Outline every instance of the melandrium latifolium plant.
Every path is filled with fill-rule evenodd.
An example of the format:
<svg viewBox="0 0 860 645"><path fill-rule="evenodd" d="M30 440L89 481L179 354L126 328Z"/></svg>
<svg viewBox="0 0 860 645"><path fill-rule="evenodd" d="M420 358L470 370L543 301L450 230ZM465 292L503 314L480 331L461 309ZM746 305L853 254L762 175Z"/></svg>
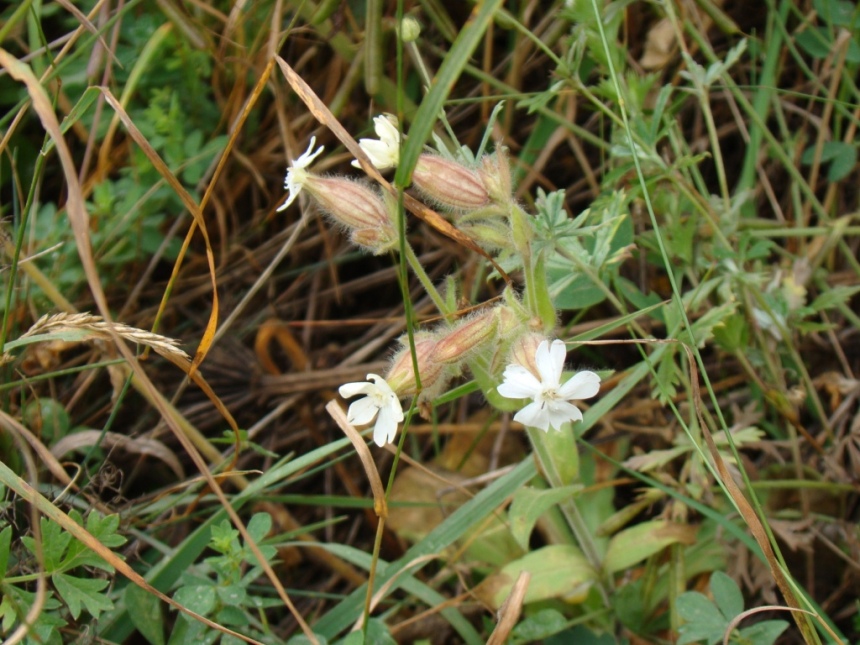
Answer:
<svg viewBox="0 0 860 645"><path fill-rule="evenodd" d="M520 406L513 420L543 431L569 431L569 423L582 420L582 412L572 401L593 398L599 391L600 377L592 371L581 371L563 380L566 347L564 341L553 338L557 315L545 280L546 259L557 237L570 234L555 198L540 195L543 200L556 203L551 220L546 223L526 213L513 197L506 151L501 147L493 154L468 161L470 154L451 155L447 150L422 153L412 176L415 189L428 204L443 211L487 250L505 256L506 264L522 268L525 281L522 295L509 286L501 304L485 306L469 317L415 332L415 352L421 389L418 393L410 348L405 339L385 375L368 374L366 382L344 384L339 391L344 398L362 397L350 403L348 421L362 426L375 421L373 439L378 446L393 442L404 415L400 399L417 393L420 402L431 402L463 369L470 369L490 402L505 410ZM381 191L350 177L316 175L308 168L323 151L312 138L306 151L289 166L284 184L289 193L280 211L289 206L301 192L307 192L333 221L343 227L357 246L376 254L398 249L397 202ZM379 170L397 167L400 136L395 120L382 114L373 120L379 139L361 139L359 143ZM597 227L593 233L598 237L611 227ZM453 312L443 305L440 313L449 317ZM433 301L444 302L435 292ZM413 270L422 271L414 261Z"/></svg>

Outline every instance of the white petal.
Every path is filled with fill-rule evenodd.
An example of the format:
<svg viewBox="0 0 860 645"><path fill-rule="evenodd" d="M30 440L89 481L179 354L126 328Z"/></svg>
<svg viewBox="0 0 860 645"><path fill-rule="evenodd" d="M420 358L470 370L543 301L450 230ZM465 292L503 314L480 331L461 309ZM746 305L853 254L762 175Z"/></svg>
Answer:
<svg viewBox="0 0 860 645"><path fill-rule="evenodd" d="M301 169L306 167L311 164L316 157L323 152L325 146L321 146L317 150L312 152L312 150L315 145L316 140L315 136L312 136L308 148L292 165L292 167Z"/></svg>
<svg viewBox="0 0 860 645"><path fill-rule="evenodd" d="M531 372L525 368L519 365L511 364L506 367L504 374L504 382L497 387L497 391L504 397L517 399L522 398L534 398L542 389L541 384Z"/></svg>
<svg viewBox="0 0 860 645"><path fill-rule="evenodd" d="M345 398L350 398L360 394L369 394L375 386L373 384L366 382L355 382L342 385L338 390L341 397Z"/></svg>
<svg viewBox="0 0 860 645"><path fill-rule="evenodd" d="M558 387L561 374L563 370L566 353L566 348L562 340L554 340L551 345L546 341L541 342L535 354L535 362L544 387L553 389Z"/></svg>
<svg viewBox="0 0 860 645"><path fill-rule="evenodd" d="M514 415L514 420L521 423L526 426L540 429L546 432L549 428L549 412L547 406L536 402L532 402Z"/></svg>
<svg viewBox="0 0 860 645"><path fill-rule="evenodd" d="M577 373L572 377L558 389L558 396L563 399L568 400L577 399L587 399L596 395L600 388L600 376L591 371L583 371Z"/></svg>
<svg viewBox="0 0 860 645"><path fill-rule="evenodd" d="M397 410L390 406L386 406L380 409L379 416L375 425L373 435L374 442L381 448L384 444L393 442L397 431L398 423L402 418L399 401L397 401ZM397 413L400 409L400 419L397 418Z"/></svg>
<svg viewBox="0 0 860 645"><path fill-rule="evenodd" d="M393 120L385 115L380 115L374 118L374 128L376 133L380 138L380 140L396 148L399 146L400 138L400 134Z"/></svg>
<svg viewBox="0 0 860 645"><path fill-rule="evenodd" d="M582 413L576 406L566 401L556 401L547 405L549 422L552 427L558 431L565 422L572 421L582 421Z"/></svg>
<svg viewBox="0 0 860 645"><path fill-rule="evenodd" d="M377 374L369 373L367 376L368 381L373 381L378 392L382 395L386 395L393 394L393 391L385 379Z"/></svg>
<svg viewBox="0 0 860 645"><path fill-rule="evenodd" d="M379 410L378 406L375 405L372 398L368 397L364 397L352 403L349 408L347 418L350 423L356 425L363 425L371 422Z"/></svg>

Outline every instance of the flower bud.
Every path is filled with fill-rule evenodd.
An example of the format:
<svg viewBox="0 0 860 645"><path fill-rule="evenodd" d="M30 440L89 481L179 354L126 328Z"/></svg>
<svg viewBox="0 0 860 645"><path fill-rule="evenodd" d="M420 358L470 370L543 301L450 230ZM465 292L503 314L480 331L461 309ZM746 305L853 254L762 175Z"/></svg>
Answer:
<svg viewBox="0 0 860 645"><path fill-rule="evenodd" d="M512 193L510 170L506 148L499 146L495 154L482 158L482 166L479 174L492 200L500 204L506 204L510 202Z"/></svg>
<svg viewBox="0 0 860 645"><path fill-rule="evenodd" d="M444 372L445 366L433 360L432 355L437 344L436 339L432 336L418 334L415 339L415 347L419 373L423 392L437 384ZM396 354L387 375L386 380L394 391L401 397L416 393L416 383L412 358L410 349L407 345Z"/></svg>
<svg viewBox="0 0 860 645"><path fill-rule="evenodd" d="M484 220L473 223L468 223L464 224L458 223L457 228L479 244L483 249L491 251L512 250L513 246L510 230L507 226L499 222L488 220Z"/></svg>
<svg viewBox="0 0 860 645"><path fill-rule="evenodd" d="M328 177L310 176L304 180L304 189L308 191L326 213L349 230L353 242L377 254L386 251L397 242L397 232L387 205L377 193L366 185L340 177Z"/></svg>
<svg viewBox="0 0 860 645"><path fill-rule="evenodd" d="M413 173L413 184L429 199L446 208L457 211L468 211L481 208L490 204L490 197L479 175L465 166L437 155L421 154Z"/></svg>
<svg viewBox="0 0 860 645"><path fill-rule="evenodd" d="M486 341L494 337L498 323L497 309L491 309L462 323L449 332L438 342L432 356L433 361L447 364L460 362Z"/></svg>
<svg viewBox="0 0 860 645"><path fill-rule="evenodd" d="M408 43L417 40L421 32L421 23L413 17L407 16L402 19L400 29L400 33L402 41Z"/></svg>
<svg viewBox="0 0 860 645"><path fill-rule="evenodd" d="M540 380L542 378L538 370L535 358L537 350L541 343L545 341L550 342L543 334L529 333L522 336L513 343L510 354L510 363L518 364L527 369Z"/></svg>

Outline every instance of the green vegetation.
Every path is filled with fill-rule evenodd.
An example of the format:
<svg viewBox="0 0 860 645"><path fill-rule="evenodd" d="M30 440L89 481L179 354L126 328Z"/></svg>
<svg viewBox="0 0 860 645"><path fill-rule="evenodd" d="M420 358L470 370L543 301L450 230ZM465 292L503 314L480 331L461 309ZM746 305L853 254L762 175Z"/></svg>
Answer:
<svg viewBox="0 0 860 645"><path fill-rule="evenodd" d="M646 2L457 3L418 2L76 3L25 0L0 11L0 347L0 629L6 642L291 643L849 643L860 639L856 473L860 467L860 388L857 128L860 123L860 9L847 0Z"/></svg>

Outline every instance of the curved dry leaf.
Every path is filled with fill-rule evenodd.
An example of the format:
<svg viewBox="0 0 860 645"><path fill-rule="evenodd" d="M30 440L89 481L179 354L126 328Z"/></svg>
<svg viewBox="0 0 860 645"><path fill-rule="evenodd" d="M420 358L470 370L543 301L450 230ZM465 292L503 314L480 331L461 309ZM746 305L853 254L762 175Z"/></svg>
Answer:
<svg viewBox="0 0 860 645"><path fill-rule="evenodd" d="M154 457L165 463L181 482L185 478L184 469L174 452L162 443L154 439L140 437L132 438L115 432L105 432L100 444L108 449L118 448L135 454ZM86 430L67 435L59 440L51 449L51 453L59 459L70 452L98 444L103 432L95 430Z"/></svg>

